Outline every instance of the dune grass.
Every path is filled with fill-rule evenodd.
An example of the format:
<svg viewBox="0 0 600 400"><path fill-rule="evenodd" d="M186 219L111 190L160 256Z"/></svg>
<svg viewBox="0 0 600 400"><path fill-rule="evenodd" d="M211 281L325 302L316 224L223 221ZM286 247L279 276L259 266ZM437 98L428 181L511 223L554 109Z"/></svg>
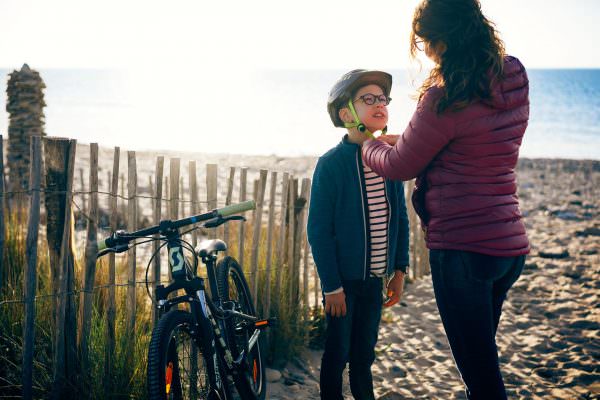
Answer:
<svg viewBox="0 0 600 400"><path fill-rule="evenodd" d="M112 375L106 381L104 372L106 349L106 300L108 288L94 289L89 349L90 365L89 374L69 377L72 392L79 397L144 399L146 395L146 370L147 348L152 331L151 306L143 285L137 285L137 300L136 327L135 332L126 332L126 287L115 288L117 305L115 322L116 348ZM21 393L24 304L18 301L23 299L23 277L25 262L25 243L26 221L22 214L12 213L7 216L5 249L2 263L4 282L0 282L0 302L7 300L18 300L0 304L0 398L20 397ZM289 297L292 278L288 268L273 264L270 277L271 293L270 315L278 318L278 325L268 333L267 357L269 364L279 368L298 354L309 339L311 332L319 332L319 313L310 321L304 321L299 317L303 312L300 302ZM35 344L33 377L35 398L48 398L51 389L53 372L54 298L52 294L48 248L45 240L40 238L38 252L35 330ZM263 229L260 245L258 307L259 314L264 315L263 306L266 283L265 269L266 257L266 230ZM108 279L108 263L105 259L98 261L95 286L104 286ZM75 263L75 291L81 290L83 244L79 244L80 251ZM117 283L126 282L127 257L117 257ZM251 232L247 226L244 271L249 272ZM277 274L283 274L280 293L275 292ZM231 240L230 254L237 256L236 240ZM231 238L237 238L237 230L232 223ZM137 265L138 271L145 267L147 259ZM81 295L75 295L74 300L77 308ZM316 328L312 326L311 321L317 321ZM130 367L127 362L128 358L133 360Z"/></svg>

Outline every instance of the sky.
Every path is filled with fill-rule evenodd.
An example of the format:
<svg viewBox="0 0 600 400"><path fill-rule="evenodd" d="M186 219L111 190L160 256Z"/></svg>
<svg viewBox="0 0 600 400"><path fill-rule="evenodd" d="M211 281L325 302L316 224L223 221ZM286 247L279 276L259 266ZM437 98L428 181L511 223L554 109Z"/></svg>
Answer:
<svg viewBox="0 0 600 400"><path fill-rule="evenodd" d="M145 67L209 69L238 66L250 68L330 68L345 67L350 56L367 60L366 67L397 68L407 65L407 37L416 0L381 0L376 2L351 0L308 0L298 1L274 0L240 0L220 1L174 0L168 2L151 0L0 0L0 67L7 68L22 64L24 60L40 68L55 67L126 68ZM530 68L585 67L600 67L600 53L589 46L591 41L600 37L600 0L481 0L483 12L496 23L511 53L519 55Z"/></svg>
<svg viewBox="0 0 600 400"><path fill-rule="evenodd" d="M90 143L102 128L101 144L140 148L174 148L173 143L190 142L190 132L194 132L196 144L209 143L216 148L229 147L232 152L277 153L284 147L302 149L304 144L299 132L305 129L327 130L333 133L327 143L311 147L307 153L321 152L337 141L337 134L321 110L328 88L319 87L298 101L318 104L305 115L318 115L320 119L305 127L296 126L294 97L288 95L281 116L271 124L269 103L273 101L273 91L265 92L265 71L329 70L346 71L356 67L397 71L414 67L408 56L408 39L413 11L419 0L301 0L241 0L219 1L183 0L0 0L0 69L13 70L26 63L42 72L52 69L106 69L123 71L125 77L109 102L126 105L106 117L99 114L86 125L69 123L84 120L81 115L68 115L74 108L61 108L53 102L55 88L47 88L46 127L50 135L74 137ZM483 12L496 24L510 54L518 56L528 68L600 68L600 53L590 44L600 36L600 0L481 0ZM279 133L283 128L293 133L297 142L285 142ZM406 125L406 116L394 113L395 126ZM0 115L0 131L7 131L7 115ZM269 139L269 144L256 145L257 134ZM139 132L146 132L148 140L140 141ZM249 126L254 130L252 135L243 135ZM428 60L422 60L425 69L431 65Z"/></svg>

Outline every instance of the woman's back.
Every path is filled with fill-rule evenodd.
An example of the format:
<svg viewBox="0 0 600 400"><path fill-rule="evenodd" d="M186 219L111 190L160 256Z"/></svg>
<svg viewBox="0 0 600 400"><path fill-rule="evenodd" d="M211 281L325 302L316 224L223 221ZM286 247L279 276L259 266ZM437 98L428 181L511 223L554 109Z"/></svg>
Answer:
<svg viewBox="0 0 600 400"><path fill-rule="evenodd" d="M368 165L379 174L393 179L408 180L418 175L416 192L413 196L413 202L421 218L427 225L427 244L430 249L447 249L464 250L499 256L515 256L529 253L529 246L518 205L515 169L520 144L526 128L529 114L528 81L525 69L518 59L506 56L504 66L504 80L491 85L491 98L474 102L459 111L448 110L438 113L435 106L443 91L438 87L431 87L422 98L398 145L391 147L379 141L367 141L363 146L363 154Z"/></svg>
<svg viewBox="0 0 600 400"><path fill-rule="evenodd" d="M493 255L514 255L527 254L529 247L518 206L515 169L519 149L527 124L529 112L528 83L526 72L519 60L513 57L506 57L503 81L493 85L491 99L474 103L459 112L446 111L442 119L433 113L425 113L425 123L436 127L442 120L446 130L452 130L452 139L434 158L427 169L426 178L429 189L425 197L425 207L429 215L427 240L430 248L470 250ZM423 107L429 107L425 96Z"/></svg>

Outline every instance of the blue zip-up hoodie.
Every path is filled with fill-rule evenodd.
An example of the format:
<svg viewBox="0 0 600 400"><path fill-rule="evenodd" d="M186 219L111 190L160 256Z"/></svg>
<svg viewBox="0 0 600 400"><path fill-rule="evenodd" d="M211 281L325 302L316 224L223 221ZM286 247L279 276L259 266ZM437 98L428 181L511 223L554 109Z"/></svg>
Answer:
<svg viewBox="0 0 600 400"><path fill-rule="evenodd" d="M314 170L308 219L307 233L313 256L320 278L323 292L330 292L342 286L342 280L365 280L369 275L370 245L370 232L368 224L368 208L360 146L349 142L346 134L338 145L320 157ZM388 260L387 271L390 275L395 269L405 272L409 262L408 250L409 244L409 233L403 185L402 181L392 181L385 178L385 184L389 209L388 232Z"/></svg>

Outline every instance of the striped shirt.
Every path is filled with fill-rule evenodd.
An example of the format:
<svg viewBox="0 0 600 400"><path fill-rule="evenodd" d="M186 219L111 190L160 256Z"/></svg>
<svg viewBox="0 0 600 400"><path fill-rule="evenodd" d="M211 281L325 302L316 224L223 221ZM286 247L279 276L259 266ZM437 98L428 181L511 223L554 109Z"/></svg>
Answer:
<svg viewBox="0 0 600 400"><path fill-rule="evenodd" d="M378 175L369 167L363 162L365 186L368 204L368 213L369 221L368 228L370 231L370 240L371 256L369 261L370 271L370 276L380 277L385 276L387 268L388 244L387 245L388 233L388 225L389 213L388 200L386 195L384 178Z"/></svg>

